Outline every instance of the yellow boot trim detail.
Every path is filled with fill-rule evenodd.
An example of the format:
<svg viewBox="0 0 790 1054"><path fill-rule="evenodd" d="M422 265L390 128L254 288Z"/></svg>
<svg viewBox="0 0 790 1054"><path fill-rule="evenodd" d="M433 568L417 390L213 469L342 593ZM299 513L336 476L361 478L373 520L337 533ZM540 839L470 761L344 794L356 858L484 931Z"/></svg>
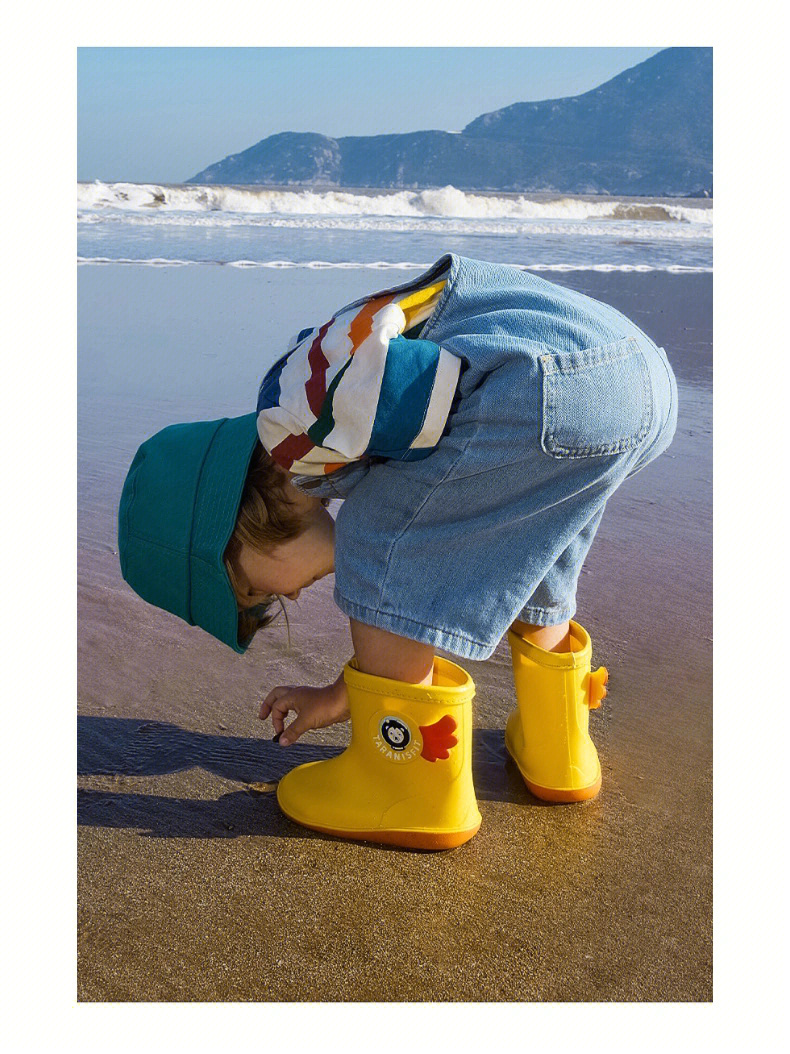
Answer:
<svg viewBox="0 0 790 1054"><path fill-rule="evenodd" d="M590 673L588 677L588 705L590 709L598 709L603 699L607 694L608 670L604 667L600 667L595 671Z"/></svg>
<svg viewBox="0 0 790 1054"><path fill-rule="evenodd" d="M478 831L481 821L473 786L471 764L472 700L475 690L472 678L459 665L438 656L434 659L433 681L429 686L415 685L362 673L353 658L343 669L348 692L352 734L350 746L334 759L297 766L278 783L277 795L280 808L291 819L305 827L342 838L371 841L419 849L451 849L466 842Z"/></svg>
<svg viewBox="0 0 790 1054"><path fill-rule="evenodd" d="M555 802L576 802L596 797L601 785L601 769L596 749L589 735L589 710L598 708L606 693L607 671L603 666L594 672L590 671L591 645L589 635L578 623L570 621L569 652L549 652L536 646L520 635L527 628L515 621L508 634L518 708L509 715L505 735L506 748L516 763L530 792L544 800Z"/></svg>

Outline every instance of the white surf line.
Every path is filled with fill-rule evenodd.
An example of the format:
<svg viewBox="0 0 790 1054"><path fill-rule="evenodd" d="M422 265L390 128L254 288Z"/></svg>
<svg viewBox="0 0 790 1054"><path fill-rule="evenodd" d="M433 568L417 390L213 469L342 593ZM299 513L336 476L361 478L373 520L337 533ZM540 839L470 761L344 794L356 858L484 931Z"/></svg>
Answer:
<svg viewBox="0 0 790 1054"><path fill-rule="evenodd" d="M427 270L432 264L405 262L338 262L316 261L300 262L280 260L276 261L260 261L242 260L232 261L190 260L159 258L133 258L83 257L77 256L78 266L95 265L130 265L158 267L216 266L243 269L304 269L321 270L325 269L372 270ZM511 264L515 269L533 271L566 272L588 271L607 272L630 272L645 273L658 272L676 274L713 273L713 267L678 265L657 266L645 264L593 264L537 263L533 264Z"/></svg>

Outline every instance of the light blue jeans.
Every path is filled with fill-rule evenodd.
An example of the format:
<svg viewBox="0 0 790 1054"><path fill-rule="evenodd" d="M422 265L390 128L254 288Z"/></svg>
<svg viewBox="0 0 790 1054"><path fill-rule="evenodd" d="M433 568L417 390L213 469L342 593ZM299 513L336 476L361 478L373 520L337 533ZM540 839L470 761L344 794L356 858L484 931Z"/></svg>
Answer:
<svg viewBox="0 0 790 1054"><path fill-rule="evenodd" d="M381 460L359 465L325 492L345 499L336 519L335 602L349 617L427 643L458 656L479 660L489 657L515 617L537 625L558 625L574 615L577 579L611 493L669 446L677 423L677 388L665 352L628 319L608 305L515 268L452 256L449 277L437 308L421 334L463 358L463 368L452 412L438 447L425 459L414 461Z"/></svg>

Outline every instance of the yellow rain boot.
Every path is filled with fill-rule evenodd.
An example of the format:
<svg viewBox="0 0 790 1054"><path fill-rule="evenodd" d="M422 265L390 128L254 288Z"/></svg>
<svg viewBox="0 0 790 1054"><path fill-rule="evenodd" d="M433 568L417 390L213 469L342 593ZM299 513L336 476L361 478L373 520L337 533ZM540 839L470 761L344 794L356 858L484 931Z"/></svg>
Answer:
<svg viewBox="0 0 790 1054"><path fill-rule="evenodd" d="M596 797L601 785L601 771L597 752L588 731L590 709L597 709L605 696L608 673L603 666L591 673L591 640L583 626L570 621L570 652L548 652L529 642L521 634L525 626L515 621L507 634L511 652L518 709L511 713L506 726L505 745L518 766L529 790L537 797L550 802L577 802Z"/></svg>
<svg viewBox="0 0 790 1054"><path fill-rule="evenodd" d="M473 680L458 664L435 656L432 685L424 687L359 672L355 657L343 668L348 691L352 733L350 745L339 757L301 765L289 772L278 784L277 797L281 810L293 821L317 831L345 838L372 841L419 849L450 849L471 839L482 823L473 786L471 764L472 699L475 691Z"/></svg>

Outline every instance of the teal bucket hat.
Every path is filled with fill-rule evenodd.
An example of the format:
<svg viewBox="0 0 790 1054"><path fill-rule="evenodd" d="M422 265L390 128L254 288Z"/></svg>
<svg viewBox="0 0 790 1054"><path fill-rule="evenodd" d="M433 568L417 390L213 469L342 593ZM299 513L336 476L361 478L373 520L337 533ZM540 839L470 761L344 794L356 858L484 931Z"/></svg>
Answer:
<svg viewBox="0 0 790 1054"><path fill-rule="evenodd" d="M167 426L140 446L127 474L119 506L118 543L122 575L131 588L145 600L205 630L240 654L247 646L238 640L238 607L223 561L223 555L234 528L249 465L258 437L255 412L240 417Z"/></svg>

